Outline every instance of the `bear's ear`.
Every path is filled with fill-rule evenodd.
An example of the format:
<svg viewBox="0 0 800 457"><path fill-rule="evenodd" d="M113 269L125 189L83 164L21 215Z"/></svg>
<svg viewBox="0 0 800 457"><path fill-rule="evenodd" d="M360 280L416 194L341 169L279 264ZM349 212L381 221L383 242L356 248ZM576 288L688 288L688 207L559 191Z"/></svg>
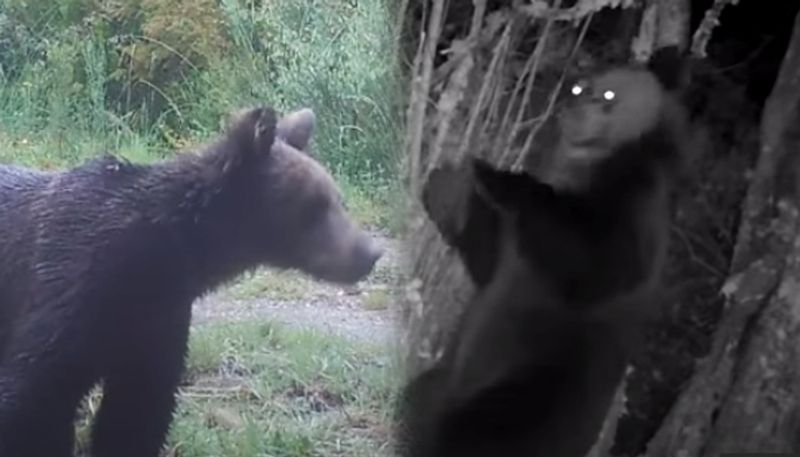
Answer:
<svg viewBox="0 0 800 457"><path fill-rule="evenodd" d="M686 88L689 84L691 65L690 60L678 46L672 45L659 48L654 50L647 63L648 70L652 72L667 91L680 91Z"/></svg>
<svg viewBox="0 0 800 457"><path fill-rule="evenodd" d="M278 137L282 139L295 148L299 150L304 150L307 146L312 136L316 121L315 113L310 108L303 108L290 113L284 116L278 121L277 128Z"/></svg>
<svg viewBox="0 0 800 457"><path fill-rule="evenodd" d="M277 114L273 109L266 107L251 108L243 109L233 113L230 117L228 131L228 137L232 139L238 144L238 148L241 152L258 154L263 153L268 153L275 139L277 124Z"/></svg>
<svg viewBox="0 0 800 457"><path fill-rule="evenodd" d="M260 153L266 153L270 152L276 136L277 122L277 114L274 110L266 108L262 108L260 114L257 119L254 130L254 140L255 150Z"/></svg>

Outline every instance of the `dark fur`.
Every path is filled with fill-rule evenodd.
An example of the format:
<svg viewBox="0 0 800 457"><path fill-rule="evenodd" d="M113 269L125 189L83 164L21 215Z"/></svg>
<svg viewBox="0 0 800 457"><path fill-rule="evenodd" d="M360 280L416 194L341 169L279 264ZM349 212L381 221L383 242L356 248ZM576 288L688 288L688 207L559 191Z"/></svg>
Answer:
<svg viewBox="0 0 800 457"><path fill-rule="evenodd" d="M306 163L287 134L281 139L281 124L271 109L244 110L225 135L198 154L181 154L175 159L152 165L136 165L107 155L65 172L47 173L12 167L0 167L0 388L0 455L7 457L64 457L73 455L74 414L82 398L95 383L102 380L105 394L93 428L92 453L93 457L156 457L164 443L175 404L175 393L183 370L192 303L196 298L246 270L262 265L301 269L323 279L352 283L369 273L379 254L346 218L327 174ZM340 263L336 264L309 263L310 253L301 248L311 244ZM298 130L283 122L284 133Z"/></svg>
<svg viewBox="0 0 800 457"><path fill-rule="evenodd" d="M655 111L652 124L620 141L601 136L584 143L584 132L608 132L590 124L617 107L592 111L595 101L582 99L567 107L562 123L578 117L588 127L565 129L558 154L570 155L579 139L600 157L579 173L568 167L566 177L578 184L547 183L526 174L497 170L479 159L468 161L465 166L446 165L432 172L422 196L427 210L448 244L456 249L478 290L440 361L407 384L401 412L401 445L409 447L405 455L423 457L512 455L583 456L593 444L645 317L656 303L667 238L667 188L684 145L684 115L676 98L665 90L678 80L670 74L651 95L653 85L626 84L629 73L619 73L611 81L621 87L619 98L644 97L643 107ZM433 212L436 198L458 178L472 183L462 220ZM678 72L680 65L663 65L664 53L652 60ZM603 81L603 73L588 81Z"/></svg>

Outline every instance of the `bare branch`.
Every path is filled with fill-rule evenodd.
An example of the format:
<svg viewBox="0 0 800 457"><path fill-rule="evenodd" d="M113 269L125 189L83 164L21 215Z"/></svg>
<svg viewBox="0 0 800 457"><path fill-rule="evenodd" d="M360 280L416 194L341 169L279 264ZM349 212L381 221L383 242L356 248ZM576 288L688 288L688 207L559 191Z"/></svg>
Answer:
<svg viewBox="0 0 800 457"><path fill-rule="evenodd" d="M584 40L587 31L594 14L589 14L586 19L574 46L572 52L565 65L558 82L551 92L545 111L541 116L541 120L531 131L528 135L522 148L521 152L512 166L512 169L521 170L532 146L534 139L541 129L544 124L544 120L548 118L552 113L561 88L566 78L569 66L574 59Z"/></svg>
<svg viewBox="0 0 800 457"><path fill-rule="evenodd" d="M707 10L701 23L693 36L691 50L691 54L698 58L705 58L707 45L712 35L713 30L719 23L719 18L724 8L729 4L734 5L738 4L738 0L715 0L714 4Z"/></svg>
<svg viewBox="0 0 800 457"><path fill-rule="evenodd" d="M468 85L469 77L474 65L474 59L473 55L475 46L478 40L486 8L486 0L474 0L474 8L470 31L466 40L457 40L452 42L453 60L460 62L449 79L447 88L440 96L438 101L437 114L439 118L437 122L438 127L426 168L423 178L427 175L429 169L437 164L442 153L444 143L450 131L450 125L458 112L457 108L463 98ZM474 109L479 109L478 105Z"/></svg>
<svg viewBox="0 0 800 457"><path fill-rule="evenodd" d="M519 11L533 18L538 19L546 18L556 21L577 22L605 8L629 8L634 6L642 0L581 0L573 6L568 8L560 9L560 3L549 7L546 2L541 0L532 0L530 4L519 7Z"/></svg>
<svg viewBox="0 0 800 457"><path fill-rule="evenodd" d="M444 0L432 0L433 6L429 20L427 36L423 36L420 45L424 43L425 49L420 61L422 69L421 74L414 72L412 81L411 100L409 104L407 119L408 123L408 130L405 150L410 159L409 181L412 195L416 195L419 189L418 181L420 177L421 146L423 139L423 130L425 118L425 112L430 92L430 84L437 46L441 31L443 18Z"/></svg>
<svg viewBox="0 0 800 457"><path fill-rule="evenodd" d="M476 101L473 107L471 115L457 155L459 159L465 154L466 150L472 142L474 129L487 96L492 87L492 82L500 61L506 56L511 35L513 21L509 20L506 24L505 28L497 44L494 49L493 56L488 68L486 74Z"/></svg>
<svg viewBox="0 0 800 457"><path fill-rule="evenodd" d="M526 66L526 70L520 80L527 76L527 82L510 134L505 138L501 149L500 160L501 164L507 162L511 143L516 136L520 127L525 110L529 102L538 71L539 64L546 45L549 34L556 17L551 15L546 22L530 60ZM556 0L553 9L559 9L563 0ZM502 132L507 131L506 128L507 115L500 130ZM514 103L509 103L508 115Z"/></svg>

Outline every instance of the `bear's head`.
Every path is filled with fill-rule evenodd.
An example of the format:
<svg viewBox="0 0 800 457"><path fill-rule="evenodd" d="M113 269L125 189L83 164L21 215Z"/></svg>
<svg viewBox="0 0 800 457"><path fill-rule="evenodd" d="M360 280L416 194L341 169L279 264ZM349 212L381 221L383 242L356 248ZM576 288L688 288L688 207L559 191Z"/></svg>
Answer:
<svg viewBox="0 0 800 457"><path fill-rule="evenodd" d="M631 170L639 166L657 163L670 169L681 161L675 151L684 149L686 138L685 114L679 98L687 85L688 62L676 47L666 47L656 50L647 64L635 64L611 67L604 70L588 73L569 86L569 92L562 98L556 118L560 131L560 145L553 152L552 162L546 180L560 189L571 188L584 191L595 181L602 181L610 170Z"/></svg>
<svg viewBox="0 0 800 457"><path fill-rule="evenodd" d="M383 252L372 239L347 214L340 190L329 172L306 151L311 140L315 124L315 115L311 109L301 109L280 117L270 108L259 107L242 110L234 115L221 145L227 162L221 166L231 168L226 185L235 187L238 211L247 223L236 232L247 239L247 246L255 246L257 261L274 267L299 270L317 279L338 283L349 284L359 281L370 273Z"/></svg>

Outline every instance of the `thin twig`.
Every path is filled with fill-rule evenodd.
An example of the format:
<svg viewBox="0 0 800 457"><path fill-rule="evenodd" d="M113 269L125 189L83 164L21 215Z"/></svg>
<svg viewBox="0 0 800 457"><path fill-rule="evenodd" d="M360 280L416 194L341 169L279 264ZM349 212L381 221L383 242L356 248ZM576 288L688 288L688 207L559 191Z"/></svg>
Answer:
<svg viewBox="0 0 800 457"><path fill-rule="evenodd" d="M444 0L432 0L433 6L429 20L427 37L423 35L419 46L425 46L424 52L421 56L420 62L422 67L421 75L413 74L411 97L407 119L409 127L408 131L406 152L410 158L410 187L412 195L416 196L419 191L420 166L425 114L425 110L431 88L430 84L436 50L441 30L444 5Z"/></svg>
<svg viewBox="0 0 800 457"><path fill-rule="evenodd" d="M438 163L446 140L450 131L450 126L458 111L458 105L462 101L469 83L469 76L474 64L474 48L477 43L486 7L486 0L474 0L475 5L469 36L462 42L454 42L452 46L454 53L453 59L459 59L459 64L449 79L447 89L439 96L437 113L439 117L437 124L437 133L430 151L424 178L429 170Z"/></svg>
<svg viewBox="0 0 800 457"><path fill-rule="evenodd" d="M409 0L401 0L401 3L397 11L397 21L395 25L394 35L395 41L395 48L399 49L401 44L403 29L406 24L405 19L408 14Z"/></svg>
<svg viewBox="0 0 800 457"><path fill-rule="evenodd" d="M734 5L738 4L738 0L715 0L714 4L706 11L703 19L693 36L691 48L691 53L694 57L701 58L705 58L707 54L706 50L707 45L711 38L713 30L720 23L719 18L723 9L729 4Z"/></svg>
<svg viewBox="0 0 800 457"><path fill-rule="evenodd" d="M122 39L129 38L133 40L139 40L146 41L159 46L181 59L181 60L192 68L192 70L198 71L198 68L190 59L175 48L162 41L155 38L144 35L130 34L119 37Z"/></svg>
<svg viewBox="0 0 800 457"><path fill-rule="evenodd" d="M526 63L521 76L517 80L507 103L506 109L500 124L498 131L500 133L497 137L492 149L495 150L502 150L505 146L505 142L503 132L507 131L509 121L515 100L519 97L519 92L522 88L522 84L525 77L528 73L530 68L533 66L533 62L536 57L536 52L534 51L531 55ZM541 43L541 38L537 45L536 50Z"/></svg>
<svg viewBox="0 0 800 457"><path fill-rule="evenodd" d="M582 44L594 14L592 13L587 16L585 21L570 55L563 69L558 82L550 95L548 103L544 113L539 117L542 119L531 131L528 135L521 151L511 169L521 169L530 150L534 139L541 129L545 121L552 113L557 99L566 77L569 68Z"/></svg>
<svg viewBox="0 0 800 457"><path fill-rule="evenodd" d="M509 153L511 143L518 133L521 121L528 104L533 89L542 55L546 46L547 39L553 24L555 21L555 16L551 15L546 22L538 43L533 53L533 62L527 73L528 80L510 134L505 138L501 156L501 163L505 162ZM553 6L553 10L559 10L563 0L556 0Z"/></svg>
<svg viewBox="0 0 800 457"><path fill-rule="evenodd" d="M458 151L457 158L463 157L466 152L467 147L472 143L473 132L483 106L487 94L493 85L490 83L493 81L499 61L505 56L510 40L513 20L509 20L506 25L502 35L493 51L493 56L485 75L483 82L476 101L473 106L471 115L464 133L463 138Z"/></svg>

